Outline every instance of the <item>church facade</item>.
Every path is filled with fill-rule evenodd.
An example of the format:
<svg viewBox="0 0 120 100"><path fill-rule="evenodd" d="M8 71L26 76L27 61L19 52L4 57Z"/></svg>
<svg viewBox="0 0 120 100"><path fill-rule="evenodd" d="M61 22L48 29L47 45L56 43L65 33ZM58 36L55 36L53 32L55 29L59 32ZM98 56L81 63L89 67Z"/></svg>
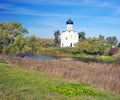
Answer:
<svg viewBox="0 0 120 100"><path fill-rule="evenodd" d="M66 31L62 32L61 35L61 42L60 46L63 47L74 47L74 45L78 42L79 38L78 33L73 31L73 21L70 19L68 19L66 23L67 28Z"/></svg>

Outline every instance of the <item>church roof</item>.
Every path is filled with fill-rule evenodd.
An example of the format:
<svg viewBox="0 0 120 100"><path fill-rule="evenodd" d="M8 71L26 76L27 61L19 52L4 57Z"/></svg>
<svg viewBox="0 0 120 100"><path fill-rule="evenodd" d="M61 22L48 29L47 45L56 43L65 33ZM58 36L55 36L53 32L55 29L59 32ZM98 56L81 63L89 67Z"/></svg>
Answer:
<svg viewBox="0 0 120 100"><path fill-rule="evenodd" d="M73 21L70 19L68 19L66 23L67 24L73 24Z"/></svg>

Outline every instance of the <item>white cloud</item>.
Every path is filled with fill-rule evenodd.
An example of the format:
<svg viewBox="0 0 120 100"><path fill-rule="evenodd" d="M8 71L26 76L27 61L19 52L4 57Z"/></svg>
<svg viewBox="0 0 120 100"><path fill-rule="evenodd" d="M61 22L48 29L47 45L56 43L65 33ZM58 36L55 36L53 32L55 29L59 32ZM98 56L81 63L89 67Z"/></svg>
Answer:
<svg viewBox="0 0 120 100"><path fill-rule="evenodd" d="M50 0L52 1L48 0L6 0L13 3L15 2L18 3L25 3L32 4L45 5L81 5L81 1L83 0L74 0L76 1L72 0Z"/></svg>
<svg viewBox="0 0 120 100"><path fill-rule="evenodd" d="M81 0L86 4L96 4L100 1L97 0Z"/></svg>
<svg viewBox="0 0 120 100"><path fill-rule="evenodd" d="M111 4L110 4L107 2L101 2L103 3L99 3L98 6L103 7L112 7Z"/></svg>
<svg viewBox="0 0 120 100"><path fill-rule="evenodd" d="M0 8L7 9L7 11L2 11L1 9L0 13L11 14L16 14L27 15L40 16L44 16L48 17L46 16L55 17L68 17L70 16L73 17L71 16L78 17L78 15L72 14L66 14L58 13L60 14L56 13L51 13L47 11L48 12L36 9L28 8L24 6L25 7L21 6L17 6L12 4L0 4Z"/></svg>
<svg viewBox="0 0 120 100"><path fill-rule="evenodd" d="M114 14L116 15L120 15L120 7L116 7L116 10Z"/></svg>

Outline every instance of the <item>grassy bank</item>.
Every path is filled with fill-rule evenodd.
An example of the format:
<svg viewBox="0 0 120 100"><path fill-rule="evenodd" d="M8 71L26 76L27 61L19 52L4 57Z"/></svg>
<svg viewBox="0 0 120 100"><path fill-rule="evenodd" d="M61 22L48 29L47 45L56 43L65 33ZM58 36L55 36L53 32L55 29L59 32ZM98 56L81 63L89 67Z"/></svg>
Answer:
<svg viewBox="0 0 120 100"><path fill-rule="evenodd" d="M112 93L110 93L103 91L98 91L98 89L94 88L89 85L85 83L77 83L71 82L67 80L64 80L58 77L51 74L41 72L27 69L20 67L15 66L8 64L4 61L2 60L0 63L0 100L116 100L120 99L120 96Z"/></svg>
<svg viewBox="0 0 120 100"><path fill-rule="evenodd" d="M79 58L83 59L81 58L86 59L97 59L99 62L99 60L109 62L113 62L117 60L115 58L111 56L107 56L103 55L101 56L99 55L95 56L97 55L84 54L78 53L74 54L73 51L73 49L69 47L68 48L58 47L51 47L47 48L41 48L41 49L37 54L50 56L63 57L69 57L78 58L79 60Z"/></svg>

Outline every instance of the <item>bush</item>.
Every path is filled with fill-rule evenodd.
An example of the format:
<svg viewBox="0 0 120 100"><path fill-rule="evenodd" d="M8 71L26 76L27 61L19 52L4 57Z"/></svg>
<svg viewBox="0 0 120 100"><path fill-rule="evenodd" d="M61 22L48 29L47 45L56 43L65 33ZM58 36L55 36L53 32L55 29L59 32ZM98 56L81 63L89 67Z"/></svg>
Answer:
<svg viewBox="0 0 120 100"><path fill-rule="evenodd" d="M58 92L60 94L68 96L84 95L96 96L97 95L102 96L106 96L102 93L99 93L99 92L92 88L87 84L83 83L79 84L71 83L67 83L69 84L61 84L51 87L50 90L53 91Z"/></svg>
<svg viewBox="0 0 120 100"><path fill-rule="evenodd" d="M120 43L118 43L118 48L120 48Z"/></svg>
<svg viewBox="0 0 120 100"><path fill-rule="evenodd" d="M109 53L109 55L114 55L116 52L117 54L118 48L110 48Z"/></svg>
<svg viewBox="0 0 120 100"><path fill-rule="evenodd" d="M77 52L91 54L103 54L104 52L108 47L108 45L105 40L103 40L96 38L88 38L90 39L85 39L81 41L78 42L75 46L73 50L74 53Z"/></svg>
<svg viewBox="0 0 120 100"><path fill-rule="evenodd" d="M120 60L120 50L119 48L118 52L113 55L113 57L114 57L118 60Z"/></svg>

